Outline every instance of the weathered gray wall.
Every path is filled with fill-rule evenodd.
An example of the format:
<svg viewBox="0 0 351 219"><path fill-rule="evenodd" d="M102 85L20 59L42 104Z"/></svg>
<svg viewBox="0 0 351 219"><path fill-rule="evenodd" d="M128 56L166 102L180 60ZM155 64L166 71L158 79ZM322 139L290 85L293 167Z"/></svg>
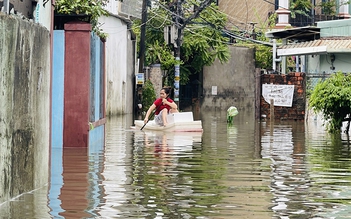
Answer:
<svg viewBox="0 0 351 219"><path fill-rule="evenodd" d="M231 60L227 63L221 64L218 60L211 66L204 68L203 77L203 92L204 90L203 98L201 102L201 111L226 111L230 106L234 106L238 108L239 113L249 113L254 115L255 107L255 69L254 50L246 47L230 47L231 55L232 55ZM212 95L212 86L217 86L217 95Z"/></svg>
<svg viewBox="0 0 351 219"><path fill-rule="evenodd" d="M32 19L33 17L33 13L35 6L34 1L13 0L12 0L10 0L9 3L10 10L13 9L16 13L20 13L27 18ZM4 0L0 0L0 9L3 5Z"/></svg>
<svg viewBox="0 0 351 219"><path fill-rule="evenodd" d="M43 185L48 183L49 158L50 108L50 38L49 33L46 28L19 18L0 13L0 85L1 89L0 96L0 203L8 199L24 192L30 191Z"/></svg>
<svg viewBox="0 0 351 219"><path fill-rule="evenodd" d="M155 94L158 99L160 91L162 89L163 85L162 79L163 77L163 73L160 64L153 64L155 65L151 65L149 71L149 78L152 83L155 90Z"/></svg>

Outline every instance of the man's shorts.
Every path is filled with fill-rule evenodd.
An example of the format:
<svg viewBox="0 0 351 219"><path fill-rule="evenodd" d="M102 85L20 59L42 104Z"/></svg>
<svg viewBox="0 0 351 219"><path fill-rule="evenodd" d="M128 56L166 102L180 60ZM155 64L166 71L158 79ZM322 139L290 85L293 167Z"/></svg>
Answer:
<svg viewBox="0 0 351 219"><path fill-rule="evenodd" d="M157 125L163 126L164 125L163 122L162 117L162 113L159 113L157 116L156 114L154 120Z"/></svg>

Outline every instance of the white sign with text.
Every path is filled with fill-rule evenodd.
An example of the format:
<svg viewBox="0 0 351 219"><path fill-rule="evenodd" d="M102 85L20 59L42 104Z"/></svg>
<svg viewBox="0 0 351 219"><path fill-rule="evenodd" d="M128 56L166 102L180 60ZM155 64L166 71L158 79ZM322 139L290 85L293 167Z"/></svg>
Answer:
<svg viewBox="0 0 351 219"><path fill-rule="evenodd" d="M262 87L262 95L267 103L270 103L271 99L275 100L274 101L274 106L279 106L292 107L293 96L294 92L294 85L283 85L267 84L263 84Z"/></svg>

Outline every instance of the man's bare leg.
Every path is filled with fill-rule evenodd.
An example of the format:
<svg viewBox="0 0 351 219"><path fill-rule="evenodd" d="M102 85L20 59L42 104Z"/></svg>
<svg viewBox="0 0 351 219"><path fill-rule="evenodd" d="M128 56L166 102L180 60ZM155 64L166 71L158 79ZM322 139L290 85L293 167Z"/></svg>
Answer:
<svg viewBox="0 0 351 219"><path fill-rule="evenodd" d="M170 113L179 113L178 109L170 109Z"/></svg>
<svg viewBox="0 0 351 219"><path fill-rule="evenodd" d="M168 113L167 109L164 109L161 111L162 115L163 125L166 126L168 125L167 120L167 113Z"/></svg>

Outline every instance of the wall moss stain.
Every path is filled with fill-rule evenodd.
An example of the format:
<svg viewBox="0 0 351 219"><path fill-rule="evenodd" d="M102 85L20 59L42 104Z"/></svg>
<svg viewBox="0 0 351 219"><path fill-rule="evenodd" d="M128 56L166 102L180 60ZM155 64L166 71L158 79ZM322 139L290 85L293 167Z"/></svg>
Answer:
<svg viewBox="0 0 351 219"><path fill-rule="evenodd" d="M11 180L12 178L11 187L11 196L16 194L26 192L24 191L29 191L33 189L33 185L34 177L33 179L34 164L33 137L33 132L30 130L17 130L12 134L11 161Z"/></svg>
<svg viewBox="0 0 351 219"><path fill-rule="evenodd" d="M0 170L2 170L0 177L2 184L0 187L0 203L5 201L24 192L30 191L47 183L49 163L50 111L50 38L49 31L40 25L20 18L12 15L0 14L0 54L1 58L0 67L0 84L2 89L0 95Z"/></svg>

